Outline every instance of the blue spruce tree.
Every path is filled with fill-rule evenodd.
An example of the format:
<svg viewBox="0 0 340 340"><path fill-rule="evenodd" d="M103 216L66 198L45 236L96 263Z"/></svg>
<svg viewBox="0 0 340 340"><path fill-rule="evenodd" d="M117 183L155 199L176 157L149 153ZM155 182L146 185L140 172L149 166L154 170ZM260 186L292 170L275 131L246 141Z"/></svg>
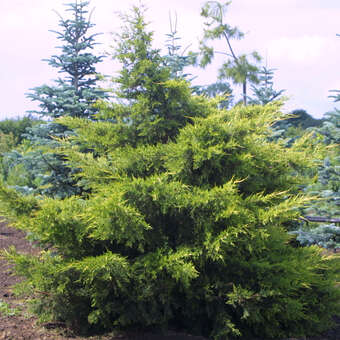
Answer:
<svg viewBox="0 0 340 340"><path fill-rule="evenodd" d="M329 151L328 155L319 166L318 173L318 181L307 187L306 190L314 194L317 194L321 199L304 211L306 217L312 220L319 220L324 223L315 227L312 225L302 228L295 232L298 240L301 244L306 245L316 244L320 246L334 250L340 248L340 169L340 112L337 108L333 111L325 114L325 120L320 128L316 129L323 137L324 143L329 146ZM336 95L330 96L336 102L340 101L339 90L332 90Z"/></svg>
<svg viewBox="0 0 340 340"><path fill-rule="evenodd" d="M99 34L90 34L89 30L95 25L91 22L91 13L87 11L88 1L76 1L66 5L66 11L71 13L70 18L65 19L59 14L60 19L59 24L61 31L53 31L62 44L59 48L62 52L46 60L52 67L56 68L63 77L58 78L53 86L45 85L34 88L28 97L35 101L39 102L40 111L30 111L47 119L46 123L31 128L25 136L30 141L32 146L26 154L14 157L17 161L12 163L14 167L23 163L31 183L35 183L35 187L29 188L28 192L36 191L45 194L62 198L80 192L72 176L75 170L70 170L66 165L63 155L57 154L53 151L59 144L56 138L66 137L73 133L53 120L54 119L67 116L93 119L98 109L93 105L100 99L105 98L105 92L98 87L97 83L100 78L96 72L96 64L102 61L103 56L95 56L92 52L95 45L95 37ZM22 192L28 188L18 188Z"/></svg>
<svg viewBox="0 0 340 340"><path fill-rule="evenodd" d="M72 12L72 18L66 19L60 16L60 20L59 24L62 29L60 32L56 31L51 31L57 34L58 39L62 41L64 45L57 47L61 49L61 55L54 55L49 59L46 60L51 66L57 69L59 73L64 74L64 78L58 78L55 82L55 86L44 85L33 89L33 92L27 96L33 100L40 102L39 106L42 111L32 111L49 117L56 118L63 116L90 118L96 113L96 109L93 105L97 100L104 97L104 92L97 87L98 76L96 70L95 65L102 61L103 56L94 56L91 51L96 44L95 37L99 34L89 34L89 29L95 25L90 22L91 15L86 19L88 12L86 9L89 3L88 1L75 2L66 5L68 11Z"/></svg>

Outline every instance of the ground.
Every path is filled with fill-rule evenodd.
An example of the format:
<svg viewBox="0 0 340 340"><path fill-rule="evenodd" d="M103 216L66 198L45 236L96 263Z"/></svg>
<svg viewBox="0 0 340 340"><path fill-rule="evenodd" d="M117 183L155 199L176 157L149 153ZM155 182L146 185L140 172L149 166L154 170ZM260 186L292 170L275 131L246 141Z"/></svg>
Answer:
<svg viewBox="0 0 340 340"><path fill-rule="evenodd" d="M114 335L110 334L100 336L86 337L75 336L71 331L63 328L56 324L49 324L39 325L36 318L28 313L24 300L18 299L12 292L11 287L16 283L20 282L20 278L14 275L10 265L4 260L0 260L0 340L62 340L69 340L73 339L80 340L130 340L134 339L147 340L204 340L202 337L188 336L184 334L172 333L162 336L147 334ZM25 234L21 231L9 227L5 222L0 222L0 250L6 249L14 245L18 251L24 253L37 253L39 249L33 247L25 238ZM329 331L322 336L302 339L284 339L287 340L340 340L340 317L337 318L337 327Z"/></svg>

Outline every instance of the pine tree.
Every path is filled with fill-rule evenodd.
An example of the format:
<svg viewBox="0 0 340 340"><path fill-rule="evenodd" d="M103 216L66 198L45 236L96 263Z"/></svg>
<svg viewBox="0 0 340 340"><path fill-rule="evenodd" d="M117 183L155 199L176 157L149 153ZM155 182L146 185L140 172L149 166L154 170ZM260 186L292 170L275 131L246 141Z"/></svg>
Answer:
<svg viewBox="0 0 340 340"><path fill-rule="evenodd" d="M96 44L95 37L99 34L90 34L89 30L95 25L91 23L91 14L86 18L89 1L76 1L66 5L66 11L71 13L70 17L66 19L59 15L61 31L53 31L61 42L62 46L58 47L62 52L58 55L54 55L46 61L64 77L56 79L54 86L45 85L35 88L27 97L39 102L40 111L32 111L43 117L50 119L67 116L72 117L80 117L88 119L93 119L98 110L94 105L98 100L106 97L105 92L97 86L98 78L95 66L102 60L103 56L95 56L92 51ZM81 192L73 177L75 170L71 170L66 166L63 154L56 154L53 150L60 144L54 139L68 137L73 132L52 120L33 127L25 135L26 139L30 140L32 147L26 150L25 154L19 155L15 153L7 156L15 162L11 165L26 169L25 177L32 187L25 187L16 186L17 190L30 192L34 190L41 193L53 196L64 197Z"/></svg>
<svg viewBox="0 0 340 340"><path fill-rule="evenodd" d="M202 16L209 20L205 23L204 36L200 47L202 58L200 64L203 68L211 62L216 52L224 55L228 58L219 69L219 79L231 79L236 84L242 85L242 100L244 105L247 105L247 83L254 84L259 82L258 74L259 70L256 63L262 59L257 52L253 52L249 55L243 54L237 55L234 50L231 43L231 39L241 39L244 35L237 27L233 27L223 21L230 2L221 3L217 1L207 1L203 7L201 13ZM213 47L206 45L209 40L224 39L226 43L226 51L215 51ZM250 62L249 57L253 59L255 63Z"/></svg>
<svg viewBox="0 0 340 340"><path fill-rule="evenodd" d="M95 25L91 21L91 13L88 19L86 17L88 13L87 8L89 1L76 1L67 5L66 11L71 12L71 18L65 19L59 15L60 18L59 25L62 29L61 31L51 31L57 34L58 39L62 42L62 46L58 47L61 51L61 54L52 56L51 58L46 60L48 64L57 69L59 73L63 74L64 78L58 78L55 82L55 86L44 85L33 89L33 92L27 95L34 101L38 101L41 111L32 111L44 116L55 118L66 116L90 118L95 114L97 110L93 105L99 99L105 96L103 90L99 89L97 84L98 78L95 66L102 61L103 56L96 56L91 52L96 44L95 37L99 34L89 34L89 30Z"/></svg>
<svg viewBox="0 0 340 340"><path fill-rule="evenodd" d="M317 180L312 184L306 187L305 191L315 195L318 195L320 199L316 201L307 208L303 210L304 216L319 217L335 221L340 219L340 111L336 109L332 112L326 113L322 126L314 130L323 137L323 141L328 147L328 153L326 158L319 162ZM325 248L334 249L340 248L340 226L334 223L325 223L321 224L302 224L299 229L293 233L297 235L297 240L304 245L311 245L316 244ZM340 100L340 96L330 96L336 102Z"/></svg>
<svg viewBox="0 0 340 340"><path fill-rule="evenodd" d="M168 38L166 46L168 49L168 54L164 56L167 66L170 67L171 73L171 77L176 78L184 78L191 82L195 79L192 75L184 72L184 69L189 66L197 65L198 53L190 51L191 52L185 53L189 46L188 46L181 52L182 47L179 42L181 38L178 36L177 25L177 14L174 21L170 15L170 33L166 35ZM227 108L231 105L233 97L232 94L232 90L229 83L220 80L215 83L207 85L196 85L192 87L194 94L203 95L213 98L218 96L221 97L219 105L222 108Z"/></svg>
<svg viewBox="0 0 340 340"><path fill-rule="evenodd" d="M317 132L321 134L324 140L324 142L329 148L328 156L323 161L319 168L318 182L315 186L310 188L312 191L318 191L323 199L318 205L318 208L316 213L322 216L332 218L340 218L340 141L340 111L336 109L332 112L326 112L322 126L317 129ZM340 101L339 97L335 98L335 102Z"/></svg>
<svg viewBox="0 0 340 340"><path fill-rule="evenodd" d="M19 144L23 141L26 130L31 127L40 123L42 122L38 120L38 119L30 115L27 116L14 118L15 119L7 119L0 121L0 132L4 134L4 135L8 135L12 134L15 141L15 144Z"/></svg>
<svg viewBox="0 0 340 340"><path fill-rule="evenodd" d="M258 76L259 84L256 86L252 84L251 88L253 92L254 98L251 98L249 102L252 104L257 104L264 105L275 100L279 99L279 98L285 90L281 90L277 91L273 89L273 79L274 69L269 69L266 67L262 67L259 71Z"/></svg>
<svg viewBox="0 0 340 340"><path fill-rule="evenodd" d="M190 45L184 48L180 44L181 39L178 34L177 25L177 12L174 16L174 18L169 14L170 31L167 35L166 45L168 52L168 54L164 56L165 63L170 69L172 78L183 78L191 81L195 78L191 74L185 73L184 70L186 67L194 65L196 62L197 57L197 53L190 52L186 53Z"/></svg>

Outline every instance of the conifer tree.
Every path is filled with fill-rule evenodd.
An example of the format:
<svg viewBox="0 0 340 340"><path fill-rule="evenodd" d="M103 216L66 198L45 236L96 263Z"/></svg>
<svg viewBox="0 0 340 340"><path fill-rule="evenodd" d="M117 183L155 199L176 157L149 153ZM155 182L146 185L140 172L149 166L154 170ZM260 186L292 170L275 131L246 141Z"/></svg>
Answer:
<svg viewBox="0 0 340 340"><path fill-rule="evenodd" d="M339 276L339 263L335 258L323 256L317 247L295 248L284 226L300 216L298 209L311 199L299 191L305 179L302 175L324 152L324 147L307 134L288 147L270 140L272 125L283 117L277 102L262 106L238 106L229 111L218 108L218 100L192 95L186 81L166 78L170 75L169 69L156 62L163 60L151 46L151 36L145 33L143 14L135 7L121 37L117 56L121 59L124 69L117 79L121 103L101 105L103 111L98 115L98 120L70 117L64 117L58 122L77 132L63 143L60 152L67 157L69 166L82 169L78 176L89 191L86 196L74 196L62 199L22 195L4 186L0 186L0 213L10 219L15 226L24 230L46 250L37 256L21 254L12 249L4 254L15 266L15 270L26 279L20 288L33 294L33 310L44 320L62 321L82 332L109 330L165 330L172 328L194 334L201 334L216 340L242 338L275 339L308 335L323 331L332 325L332 316L340 313L340 293L335 284Z"/></svg>
<svg viewBox="0 0 340 340"><path fill-rule="evenodd" d="M269 69L263 66L259 71L258 76L259 84L256 86L252 84L251 88L253 92L254 98L251 98L249 102L252 104L257 104L264 105L275 100L279 99L279 98L285 90L281 90L277 91L273 89L273 79L274 69Z"/></svg>
<svg viewBox="0 0 340 340"><path fill-rule="evenodd" d="M63 126L51 120L66 116L93 119L98 110L94 105L99 99L103 99L106 95L104 91L98 87L98 76L96 72L96 65L102 60L103 56L95 56L92 51L96 44L95 37L99 34L90 34L90 30L94 25L91 21L91 13L87 19L89 1L76 1L66 4L66 11L72 15L65 19L61 16L59 21L60 31L52 31L63 44L58 47L62 52L46 60L51 66L57 69L62 76L56 80L54 86L46 85L34 88L32 93L27 96L34 101L39 102L40 111L32 111L50 120L34 127L24 135L31 143L32 147L26 150L25 154L14 153L8 156L12 159L12 166L24 167L26 171L25 176L32 187L24 187L16 186L18 190L30 192L34 190L49 195L63 197L80 192L72 176L75 170L70 171L64 163L64 156L57 154L52 150L59 146L55 138L63 138L73 133Z"/></svg>
<svg viewBox="0 0 340 340"><path fill-rule="evenodd" d="M334 249L340 248L340 226L330 221L340 220L340 111L336 109L334 111L326 113L322 125L314 130L323 137L323 141L328 147L328 154L323 160L319 161L317 180L313 183L305 188L306 191L318 196L320 199L316 201L307 208L303 210L304 216L319 217L330 220L321 224L302 224L299 229L293 233L297 235L297 240L303 245L311 245L316 244L325 248ZM331 96L335 102L340 100L339 95Z"/></svg>
<svg viewBox="0 0 340 340"><path fill-rule="evenodd" d="M59 15L60 18L59 25L62 29L61 31L52 31L63 44L57 48L61 49L61 53L46 60L48 64L57 69L63 76L55 81L55 86L44 85L33 89L33 92L27 95L34 101L38 101L41 111L32 111L44 116L55 118L66 116L90 118L96 113L96 109L93 105L97 100L105 96L103 90L99 89L97 84L98 78L95 66L102 61L103 56L95 56L92 51L95 45L95 37L99 34L90 34L89 31L94 25L91 21L91 14L87 19L89 1L76 0L75 2L67 4L66 12L71 12L71 17L66 19Z"/></svg>
<svg viewBox="0 0 340 340"><path fill-rule="evenodd" d="M176 78L183 78L191 81L195 78L191 74L185 73L184 70L186 67L194 65L196 62L197 57L197 53L190 52L186 52L190 45L184 48L180 44L181 39L178 34L177 25L177 13L172 17L170 13L169 15L170 31L167 35L166 45L168 52L168 54L164 56L165 64L170 68L171 72L171 77Z"/></svg>
<svg viewBox="0 0 340 340"><path fill-rule="evenodd" d="M97 118L112 121L117 124L116 129L123 129L113 140L117 141L117 137L122 139L123 144L127 142L133 145L140 143L156 143L160 141L165 143L174 138L180 128L190 121L190 117L202 115L202 113L193 102L191 95L191 90L187 81L181 77L174 77L174 70L169 64L169 60L160 55L160 49L155 49L152 45L153 32L148 32L144 15L145 7L133 7L130 15L122 14L121 18L123 22L122 32L115 35L115 50L112 57L121 63L121 69L118 75L114 80L113 94L117 100L113 103L102 101L100 106L101 112ZM185 116L190 111L190 116Z"/></svg>
<svg viewBox="0 0 340 340"><path fill-rule="evenodd" d="M12 134L14 138L15 142L15 144L19 144L23 141L24 137L25 136L23 136L27 129L31 127L40 123L42 122L32 116L28 115L28 116L13 118L15 119L7 119L0 121L0 132L5 135L7 135Z"/></svg>
<svg viewBox="0 0 340 340"><path fill-rule="evenodd" d="M204 67L210 63L217 52L224 55L228 58L219 69L219 79L230 79L236 84L242 86L242 100L245 106L247 103L247 87L248 83L253 84L259 82L258 74L259 70L256 63L262 59L257 52L253 52L249 55L243 54L238 55L235 51L231 43L231 39L241 39L245 35L237 27L233 27L224 21L226 12L231 2L220 3L219 1L207 1L203 7L201 13L202 16L208 20L205 24L204 34L200 47L202 58L200 62L200 66ZM207 45L208 41L219 40L224 39L226 46L226 51L217 51L212 47ZM251 57L255 63L248 61Z"/></svg>
<svg viewBox="0 0 340 340"><path fill-rule="evenodd" d="M190 51L191 52L185 53L189 46L181 51L181 46L179 43L180 38L177 31L177 14L174 21L170 15L170 33L166 35L168 38L166 47L168 48L168 53L165 57L166 65L170 68L172 77L177 78L184 78L192 82L195 78L192 75L184 72L184 69L189 66L197 64L198 53ZM195 94L204 95L213 98L220 95L221 98L219 105L222 108L228 108L232 102L232 90L229 84L225 81L220 80L212 84L206 85L196 85L192 87Z"/></svg>
<svg viewBox="0 0 340 340"><path fill-rule="evenodd" d="M340 226L330 222L340 220L340 140L340 129L339 122L340 116L338 111L331 114L327 114L325 121L321 128L315 130L322 135L326 144L329 148L327 157L320 162L319 161L317 180L312 184L304 189L320 198L303 210L304 216L319 217L330 221L319 224L303 224L298 230L293 232L297 236L297 240L303 245L311 245L316 244L322 247L332 249L336 249L340 248Z"/></svg>
<svg viewBox="0 0 340 340"><path fill-rule="evenodd" d="M199 95L204 95L208 97L213 98L219 97L220 98L219 107L222 108L230 108L233 102L234 97L232 94L232 89L230 86L230 84L224 81L218 81L216 82L208 85L204 85L194 86L194 92Z"/></svg>
<svg viewBox="0 0 340 340"><path fill-rule="evenodd" d="M310 190L318 191L323 199L318 204L313 207L317 210L313 213L330 218L340 218L340 111L336 109L333 111L325 114L323 124L316 131L322 135L325 143L329 148L328 154L319 167L319 172L318 181L315 185L310 187ZM336 102L340 101L340 96L330 97Z"/></svg>
<svg viewBox="0 0 340 340"><path fill-rule="evenodd" d="M77 143L64 142L64 151L71 163L83 170L79 174L90 190L87 197L72 197L61 200L22 196L13 191L1 186L1 213L11 218L16 226L30 232L31 237L48 249L37 258L11 251L5 256L14 264L18 273L27 279L22 287L34 291L34 309L42 318L63 321L85 332L91 329L150 330L174 328L220 340L242 338L276 339L314 334L330 327L332 316L339 313L340 290L334 285L339 274L339 262L332 258L324 257L317 247L295 248L285 229L286 224L299 217L298 209L309 199L299 192L299 186L305 179L300 176L322 149L320 144L313 144L310 136L305 136L289 148L268 140L273 122L281 118L277 105L237 107L229 111L217 109L217 102L206 101L200 108L210 114L205 118L197 118L180 130L176 140L168 143L117 146L108 144L107 135L96 134L96 144L92 143L98 122L86 121L73 138ZM107 122L105 128L116 134L116 124ZM91 143L93 152L84 154L81 149ZM63 123L73 125L77 120L64 118Z"/></svg>

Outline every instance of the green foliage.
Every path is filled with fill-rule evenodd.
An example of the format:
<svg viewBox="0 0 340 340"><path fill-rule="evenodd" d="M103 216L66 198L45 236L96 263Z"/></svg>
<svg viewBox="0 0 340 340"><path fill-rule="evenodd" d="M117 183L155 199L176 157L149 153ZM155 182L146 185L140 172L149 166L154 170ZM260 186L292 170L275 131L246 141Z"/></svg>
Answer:
<svg viewBox="0 0 340 340"><path fill-rule="evenodd" d="M39 102L40 111L34 111L42 116L53 118L66 116L92 119L99 110L94 104L99 100L106 97L105 92L97 86L99 78L96 72L96 65L102 61L102 56L95 56L92 52L97 34L89 34L90 29L95 25L91 23L91 13L87 19L88 12L87 8L89 1L76 1L67 5L66 11L71 13L70 17L65 19L59 15L61 31L55 32L62 45L58 47L62 52L58 55L54 55L46 61L64 75L57 79L54 86L45 85L34 88L28 97ZM22 172L25 180L18 179L12 183L14 178L8 178L10 174L4 177L20 191L28 194L33 192L61 198L80 193L81 189L75 185L76 183L72 177L77 170L67 168L63 155L54 153L54 149L58 147L58 138L66 138L73 133L63 126L54 122L48 121L32 127L25 136L30 142L31 148L25 152L14 151L5 157L13 161L10 170Z"/></svg>
<svg viewBox="0 0 340 340"><path fill-rule="evenodd" d="M314 118L304 110L302 109L295 109L297 110L293 110L290 114L291 116L285 120L285 123L289 124L289 126L296 127L301 127L302 129L306 129L312 127L321 127L321 126L325 120L326 119L318 119Z"/></svg>
<svg viewBox="0 0 340 340"><path fill-rule="evenodd" d="M0 207L0 211L6 215L6 218L10 220L16 227L22 228L21 221L35 212L38 207L37 197L30 196L23 196L14 189L5 186L1 182L0 191L0 198L1 202Z"/></svg>
<svg viewBox="0 0 340 340"><path fill-rule="evenodd" d="M315 199L302 209L301 212L304 216L319 217L326 219L332 219L339 218L339 182L339 146L335 144L339 142L337 129L338 119L335 112L329 113L322 119L314 119L304 110L299 109L294 111L285 119L274 124L275 137L284 140L287 147L289 147L305 133L305 131L310 131L314 136L318 136L319 141L327 146L325 157L315 159L316 171L306 169L306 177L310 178L309 183L302 186L301 189L311 195L315 195ZM326 248L333 249L339 247L338 235L339 231L339 227L333 224L306 224L301 221L298 223L292 223L290 227L291 234L295 234L299 243L304 246L317 245Z"/></svg>
<svg viewBox="0 0 340 340"><path fill-rule="evenodd" d="M318 170L318 176L316 180L304 189L305 191L315 195L318 195L319 199L314 201L311 205L304 209L304 214L311 216L320 216L324 218L335 219L340 219L340 138L339 111L335 110L336 111L326 114L322 126L315 130L321 135L328 148L327 156L319 163ZM340 227L333 224L322 224L314 228L303 226L295 232L298 236L297 238L302 244L306 245L317 244L323 247L332 249L336 248L340 248L340 241L339 237L340 231Z"/></svg>
<svg viewBox="0 0 340 340"><path fill-rule="evenodd" d="M114 137L114 140L121 139L118 145L129 143L134 146L140 143L146 143L153 144L159 142L166 143L175 137L179 129L189 122L191 117L204 114L200 108L199 100L192 98L190 86L184 79L173 77L174 70L167 66L168 61L160 55L159 50L152 48L152 32L147 32L147 24L144 17L144 7L133 7L131 15L121 15L123 23L122 33L116 35L116 47L113 57L121 63L122 68L118 76L114 79L116 86L114 93L117 100L113 103L101 102L99 106L101 110L98 119L110 121L116 123L116 131L120 136Z"/></svg>
<svg viewBox="0 0 340 340"><path fill-rule="evenodd" d="M64 78L59 78L56 81L56 86L42 85L44 86L34 88L32 93L28 94L29 98L40 103L41 111L36 111L36 113L53 118L57 118L63 116L84 117L86 118L91 117L97 112L93 105L97 100L105 96L104 92L96 86L98 79L96 72L95 65L101 61L103 57L93 55L90 51L95 46L95 37L99 34L89 34L89 30L95 25L90 22L91 15L86 20L88 1L81 0L66 5L68 11L72 13L71 18L65 19L58 14L60 18L59 26L62 28L62 32L53 31L62 42L63 46L57 47L61 49L61 54L52 56L51 58L46 60L51 66L57 69L59 73L65 74Z"/></svg>
<svg viewBox="0 0 340 340"><path fill-rule="evenodd" d="M303 109L297 109L286 115L283 119L273 124L274 138L279 139L286 139L286 146L288 147L296 140L302 136L308 131L314 131L315 128L320 127L323 123L325 119L315 119Z"/></svg>
<svg viewBox="0 0 340 340"><path fill-rule="evenodd" d="M152 39L153 33L146 31L147 24L144 17L145 10L143 6L139 7L134 6L130 14L121 14L121 19L123 23L122 32L115 35L115 40L116 46L113 58L117 59L122 65L119 75L115 80L119 86L117 93L118 97L132 100L136 100L139 95L153 93L159 83L169 79L170 69L163 66L163 60L159 53L159 50L152 48Z"/></svg>
<svg viewBox="0 0 340 340"><path fill-rule="evenodd" d="M12 184L13 180L19 185L25 185L27 184L25 171L23 171L23 164L18 167L12 162L11 158L8 153L16 148L22 148L21 144L25 144L25 134L27 131L27 129L39 124L40 121L30 116L26 116L22 118L10 119L6 119L0 122L0 169L2 180L9 181L6 183Z"/></svg>
<svg viewBox="0 0 340 340"><path fill-rule="evenodd" d="M12 308L5 302L1 300L0 301L0 317L1 315L5 317L12 316L16 315L20 313L20 310L17 308Z"/></svg>
<svg viewBox="0 0 340 340"><path fill-rule="evenodd" d="M340 227L333 224L323 225L312 228L299 229L290 233L297 235L297 239L301 245L306 246L314 245L314 244L324 248L331 249L335 249L340 248Z"/></svg>
<svg viewBox="0 0 340 340"><path fill-rule="evenodd" d="M219 105L220 108L224 108L226 109L230 107L232 103L233 98L232 94L232 90L229 84L225 82L219 81L217 82L209 85L203 86L195 86L194 89L195 93L201 95L205 95L211 98L220 98Z"/></svg>
<svg viewBox="0 0 340 340"><path fill-rule="evenodd" d="M42 319L63 320L82 332L92 329L161 329L174 328L219 339L242 337L276 338L314 334L331 326L331 316L339 312L340 292L334 285L339 273L339 263L335 258L322 256L317 248L294 248L283 225L299 217L298 207L305 205L310 199L299 192L303 170L324 152L321 143L311 143L310 135L298 140L288 149L282 144L270 141L271 125L281 117L278 103L261 106L237 107L229 111L218 110L217 102L194 96L193 101L200 100L200 110L208 112L207 117L197 117L179 131L179 136L167 143L141 144L136 146L130 143L108 143L108 135L115 136L118 124L67 118L62 123L78 133L62 145L70 164L83 169L78 175L90 189L87 197L72 197L61 200L49 198L34 199L9 191L12 197L2 211L18 216L20 226L47 249L37 257L18 254L13 250L4 254L15 266L17 272L26 278L25 287L34 295L33 306ZM16 211L17 202L27 208ZM4 201L8 189L2 188ZM83 147L93 150L84 154Z"/></svg>
<svg viewBox="0 0 340 340"><path fill-rule="evenodd" d="M261 60L261 58L257 52L255 51L248 55L244 54L237 55L234 51L231 42L232 39L241 39L245 35L236 27L234 27L224 22L225 14L231 2L207 1L202 8L201 16L207 19L205 23L204 35L200 45L200 51L201 57L200 66L205 67L211 62L216 52L224 55L228 58L219 69L219 80L230 79L236 84L242 85L243 104L247 105L247 83L256 84L260 81L258 75L259 69L255 64ZM216 51L213 47L206 45L210 41L217 40L224 39L226 44L226 51ZM253 58L253 62L249 61Z"/></svg>
<svg viewBox="0 0 340 340"><path fill-rule="evenodd" d="M333 219L340 218L340 212L339 208L340 204L340 162L340 148L339 150L340 136L339 113L337 110L325 114L325 118L321 119L315 119L303 110L294 110L289 118L279 122L274 125L276 132L276 138L286 137L286 144L288 147L303 134L306 129L312 131L313 135L318 135L321 142L327 145L327 152L324 158L315 159L315 163L318 167L317 173L309 171L306 172L306 176L311 177L313 181L303 187L304 191L312 195L317 196L315 200L302 209L302 214L306 216L319 217L326 219ZM291 233L297 235L297 239L301 245L307 246L315 244L330 249L339 248L339 226L332 224L318 224L306 225L302 222L294 224L294 229Z"/></svg>
<svg viewBox="0 0 340 340"><path fill-rule="evenodd" d="M17 144L17 140L14 136L13 133L5 134L1 132L0 133L0 154L3 155L3 153L7 152L13 149Z"/></svg>
<svg viewBox="0 0 340 340"><path fill-rule="evenodd" d="M258 86L252 85L251 88L255 97L250 99L250 104L257 104L264 105L275 100L279 99L282 94L285 90L276 91L273 87L273 80L274 69L268 69L267 67L263 67L258 73L258 78L259 82Z"/></svg>
<svg viewBox="0 0 340 340"><path fill-rule="evenodd" d="M339 145L340 143L340 111L336 109L332 112L329 112L325 114L325 120L324 120L322 125L320 128L320 132L325 138L325 143L328 144L335 144Z"/></svg>
<svg viewBox="0 0 340 340"><path fill-rule="evenodd" d="M323 214L326 216L330 216L334 218L340 218L340 208L339 210L340 202L340 112L336 110L336 111L325 115L326 119L322 126L318 131L324 136L325 143L329 145L329 153L327 158L325 158L323 163L319 170L319 182L322 187L321 196L324 197L328 204L327 213Z"/></svg>
<svg viewBox="0 0 340 340"><path fill-rule="evenodd" d="M74 176L71 188L85 192L67 197L39 190L29 195L0 184L0 213L45 249L38 256L19 254L14 248L2 253L25 280L19 287L31 295L33 309L42 320L63 321L81 333L97 330L165 330L171 328L216 339L294 337L320 333L332 326L332 316L340 314L340 292L335 283L339 280L340 265L337 256L325 257L317 247L295 247L293 237L287 233L287 226L300 219L300 211L315 198L301 190L306 183L306 169L315 168L315 159L324 159L328 149L313 132L290 141L288 149L285 140L275 138L272 127L286 118L280 111L281 102L273 102L266 105L237 106L230 110L223 109L221 98L209 99L205 96L195 95L180 71L152 47L152 33L147 31L143 8L133 7L131 15L122 15L123 25L122 33L116 36L116 48L114 57L123 65L113 88L114 103L103 99L95 105L96 119L89 119L88 111L81 115L64 114L56 121L37 128L26 150L31 167L35 158L30 147L38 144L45 163L54 168L59 164L48 158L51 152ZM205 40L225 38L232 56L222 73L243 85L245 99L247 82L257 82L257 67L249 63L247 56L235 56L229 39L242 37L242 32L222 22L229 3L210 1L203 7L202 14L208 19ZM214 52L209 46L202 45L207 63ZM53 136L68 137L57 141L47 137L50 129L55 129Z"/></svg>
<svg viewBox="0 0 340 340"><path fill-rule="evenodd" d="M320 164L318 172L318 179L313 183L306 188L306 190L314 194L318 194L320 198L317 202L307 209L304 210L307 215L317 216L321 216L325 218L340 218L340 211L339 207L340 203L340 183L339 179L340 175L339 160L339 156L337 157L328 157ZM332 151L328 152L331 156Z"/></svg>
<svg viewBox="0 0 340 340"><path fill-rule="evenodd" d="M43 123L32 128L30 134L26 134L27 140L15 149L4 154L2 162L2 168L3 180L9 185L26 194L37 193L51 196L64 197L72 194L79 193L80 189L74 186L75 182L70 175L77 170L71 170L65 166L63 155L57 155L55 151L59 144L57 141L52 139L50 135L51 133L58 136L65 137L68 131L60 132L59 124L49 123Z"/></svg>
<svg viewBox="0 0 340 340"><path fill-rule="evenodd" d="M0 152L9 151L22 142L24 138L24 134L27 132L27 128L30 128L40 123L39 120L29 115L21 118L11 119L7 119L0 121L0 133L2 141L7 138L10 145L6 148L2 147Z"/></svg>
<svg viewBox="0 0 340 340"><path fill-rule="evenodd" d="M169 15L170 27L170 33L167 34L166 46L168 50L168 54L164 56L165 64L171 69L171 78L181 78L188 79L189 77L193 78L191 74L184 73L184 69L188 66L194 65L196 62L197 54L192 52L185 53L189 46L183 49L179 42L182 39L178 36L177 25L177 15L176 13L173 19L170 13Z"/></svg>

